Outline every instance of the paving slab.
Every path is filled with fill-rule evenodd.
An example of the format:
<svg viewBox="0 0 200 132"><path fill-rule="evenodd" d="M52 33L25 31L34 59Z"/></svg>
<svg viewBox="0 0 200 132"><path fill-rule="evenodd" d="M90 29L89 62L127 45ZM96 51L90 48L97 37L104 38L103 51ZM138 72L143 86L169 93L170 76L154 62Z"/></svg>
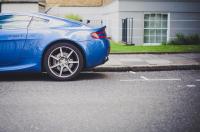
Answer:
<svg viewBox="0 0 200 132"><path fill-rule="evenodd" d="M182 54L111 54L109 57L109 61L103 65L97 67L91 70L98 71L144 71L171 70L175 70L200 69L200 53L186 53Z"/></svg>

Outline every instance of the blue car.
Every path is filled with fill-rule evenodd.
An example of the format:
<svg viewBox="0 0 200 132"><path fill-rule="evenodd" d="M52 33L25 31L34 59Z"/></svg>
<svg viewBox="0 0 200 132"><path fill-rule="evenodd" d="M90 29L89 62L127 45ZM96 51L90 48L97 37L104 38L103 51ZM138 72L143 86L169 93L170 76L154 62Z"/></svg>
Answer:
<svg viewBox="0 0 200 132"><path fill-rule="evenodd" d="M0 15L0 73L7 72L27 72L32 73L45 72L52 78L56 80L62 81L74 79L82 70L82 69L95 67L104 63L108 60L110 45L106 35L105 28L107 27L96 28L88 26L79 22L47 15L45 14L32 14L10 13L4 13Z"/></svg>

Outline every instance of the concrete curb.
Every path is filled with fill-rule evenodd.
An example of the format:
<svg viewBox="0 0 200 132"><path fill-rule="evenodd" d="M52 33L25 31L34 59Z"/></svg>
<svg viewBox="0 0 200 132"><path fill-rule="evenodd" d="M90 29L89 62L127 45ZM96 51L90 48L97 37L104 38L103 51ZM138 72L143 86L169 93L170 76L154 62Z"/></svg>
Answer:
<svg viewBox="0 0 200 132"><path fill-rule="evenodd" d="M129 67L123 66L125 67L99 67L92 69L86 71L102 72L120 72L133 71L137 71L135 72L140 71L165 71L180 70L200 70L200 65L170 65L166 66L135 66Z"/></svg>
<svg viewBox="0 0 200 132"><path fill-rule="evenodd" d="M134 53L130 52L131 53L128 52L126 53L109 53L112 55L127 55L125 54L129 55L134 54L132 55L139 54L155 54L156 56L156 54L160 55L165 54L194 54L192 53L196 54L200 54L200 52L137 52L139 53L134 52L136 53L132 52Z"/></svg>

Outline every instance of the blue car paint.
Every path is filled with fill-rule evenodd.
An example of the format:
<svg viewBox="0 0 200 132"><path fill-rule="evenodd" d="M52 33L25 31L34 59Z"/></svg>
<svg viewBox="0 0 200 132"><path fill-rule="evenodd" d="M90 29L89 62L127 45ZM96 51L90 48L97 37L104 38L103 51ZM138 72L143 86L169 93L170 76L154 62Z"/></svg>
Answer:
<svg viewBox="0 0 200 132"><path fill-rule="evenodd" d="M0 67L9 65L13 65L17 60L20 54L23 50L23 46L26 40L27 30L21 30L19 31L5 31L2 33L0 33L0 59L1 57Z"/></svg>
<svg viewBox="0 0 200 132"><path fill-rule="evenodd" d="M83 24L65 19L53 17L54 16L49 16L42 14L24 14L32 17L36 17L44 19L51 21L61 21L61 26L50 26L42 28L35 28L27 27L27 29L21 29L13 31L14 30L2 30L0 33L0 72L11 72L11 71L15 72L19 71L20 72L41 72L42 70L43 56L47 48L53 43L61 40L74 42L74 44L82 49L83 54L85 58L85 68L91 68L104 63L108 56L109 52L109 41L106 39L95 39L91 37L91 33L98 31L103 29L101 28L92 28ZM1 21L1 16L4 16L8 14L1 14L0 19ZM16 15L15 13L10 15Z"/></svg>

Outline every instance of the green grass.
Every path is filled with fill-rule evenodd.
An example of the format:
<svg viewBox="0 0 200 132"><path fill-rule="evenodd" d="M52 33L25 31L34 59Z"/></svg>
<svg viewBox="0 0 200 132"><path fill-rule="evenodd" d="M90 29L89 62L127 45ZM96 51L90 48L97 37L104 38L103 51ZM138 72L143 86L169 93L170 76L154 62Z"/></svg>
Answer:
<svg viewBox="0 0 200 132"><path fill-rule="evenodd" d="M111 41L111 53L182 53L186 52L185 53L189 52L200 53L200 45L167 45L151 46L129 46L124 44Z"/></svg>

